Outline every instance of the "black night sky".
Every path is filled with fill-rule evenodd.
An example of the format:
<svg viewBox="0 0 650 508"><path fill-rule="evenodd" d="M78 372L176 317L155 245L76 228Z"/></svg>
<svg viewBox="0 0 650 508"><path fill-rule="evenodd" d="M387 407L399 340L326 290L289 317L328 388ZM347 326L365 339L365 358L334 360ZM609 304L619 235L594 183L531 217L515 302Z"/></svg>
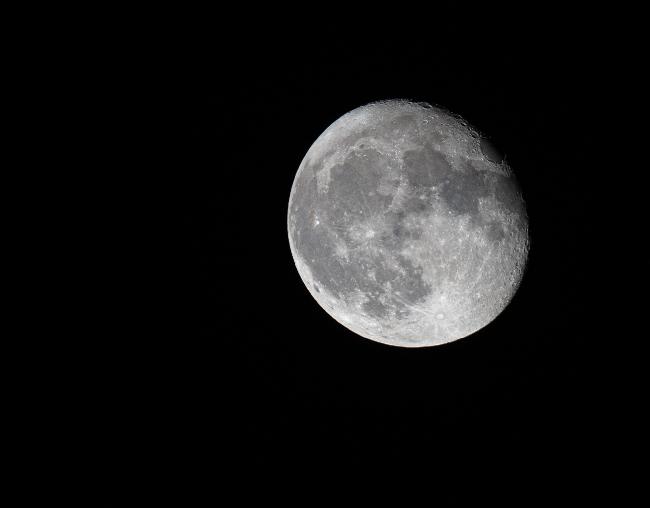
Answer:
<svg viewBox="0 0 650 508"><path fill-rule="evenodd" d="M163 230L164 265L160 269L160 290L167 302L153 312L154 327L126 332L97 354L92 383L95 433L91 432L90 453L103 492L119 507L133 485L144 483L157 492L191 492L203 501L217 501L220 492L241 480L250 491L270 479L274 490L292 492L301 479L334 488L345 478L375 477L379 489L384 479L404 475L440 496L438 505L451 505L478 492L550 496L577 482L575 470L590 471L606 447L603 373L599 361L600 328L593 315L598 289L593 274L599 270L597 215L602 135L594 101L609 101L601 76L608 70L599 45L578 31L565 30L561 40L520 26L497 37L469 36L464 23L436 26L437 37L408 42L394 37L348 40L336 37L269 37L208 35L199 41L169 49L165 95L158 105L162 136L157 149L162 156L151 172L156 205L147 209L148 226ZM516 171L529 211L531 246L528 269L515 299L495 321L470 337L441 347L411 349L390 347L361 338L332 320L311 298L294 267L287 238L286 217L290 186L304 154L325 128L347 111L374 100L404 98L442 106L460 115L490 137ZM468 488L487 478L487 486Z"/></svg>

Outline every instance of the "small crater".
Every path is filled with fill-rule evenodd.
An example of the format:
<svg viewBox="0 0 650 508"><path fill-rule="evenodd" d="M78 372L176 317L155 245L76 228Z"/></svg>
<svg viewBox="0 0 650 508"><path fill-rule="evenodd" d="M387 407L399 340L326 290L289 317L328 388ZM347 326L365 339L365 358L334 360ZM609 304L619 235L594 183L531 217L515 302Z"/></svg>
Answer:
<svg viewBox="0 0 650 508"><path fill-rule="evenodd" d="M486 230L486 236L490 242L499 242L505 237L505 233L502 225L496 222L492 222L487 225Z"/></svg>

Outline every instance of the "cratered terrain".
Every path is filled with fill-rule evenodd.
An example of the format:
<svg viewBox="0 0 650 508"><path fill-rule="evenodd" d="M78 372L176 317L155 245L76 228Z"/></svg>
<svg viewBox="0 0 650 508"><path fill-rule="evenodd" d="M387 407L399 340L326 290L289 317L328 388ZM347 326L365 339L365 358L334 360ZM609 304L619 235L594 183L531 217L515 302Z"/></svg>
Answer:
<svg viewBox="0 0 650 508"><path fill-rule="evenodd" d="M390 345L413 347L439 345L465 337L488 325L509 304L521 281L529 250L528 222L524 201L511 168L485 138L459 117L431 105L398 100L373 103L353 110L335 121L313 144L300 164L291 190L288 212L288 230L290 247L298 272L312 296L334 319L361 336Z"/></svg>

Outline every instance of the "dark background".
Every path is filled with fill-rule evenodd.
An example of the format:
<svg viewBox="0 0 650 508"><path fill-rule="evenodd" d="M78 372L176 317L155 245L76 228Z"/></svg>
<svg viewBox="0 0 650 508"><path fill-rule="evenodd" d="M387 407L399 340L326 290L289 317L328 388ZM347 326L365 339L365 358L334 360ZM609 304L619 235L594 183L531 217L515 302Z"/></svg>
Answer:
<svg viewBox="0 0 650 508"><path fill-rule="evenodd" d="M530 33L526 23L495 33L477 33L458 21L435 26L435 35L348 40L319 34L282 41L279 35L225 37L209 34L196 43L171 47L165 58L164 89L156 117L161 133L150 172L155 205L148 205L140 232L161 228L162 246L150 263L164 262L155 274L164 303L151 312L151 326L112 336L96 348L91 379L89 459L95 466L99 490L119 506L133 486L149 485L158 494L179 490L210 501L238 480L247 484L242 496L272 478L275 489L293 491L305 477L333 489L341 478L376 477L375 489L383 488L382 478L408 477L440 494L439 501L451 504L473 492L524 492L533 497L590 488L613 441L608 432L607 375L602 356L603 321L598 317L599 288L594 273L602 273L597 231L602 227L599 196L604 187L601 153L611 134L602 128L602 110L615 108L604 79L609 71L602 35L552 26ZM386 346L359 337L331 319L309 295L294 266L287 239L286 216L291 184L303 156L321 132L341 115L369 101L401 97L438 105L461 115L499 146L518 176L527 203L532 241L528 269L515 299L495 321L470 337L437 348L409 349Z"/></svg>

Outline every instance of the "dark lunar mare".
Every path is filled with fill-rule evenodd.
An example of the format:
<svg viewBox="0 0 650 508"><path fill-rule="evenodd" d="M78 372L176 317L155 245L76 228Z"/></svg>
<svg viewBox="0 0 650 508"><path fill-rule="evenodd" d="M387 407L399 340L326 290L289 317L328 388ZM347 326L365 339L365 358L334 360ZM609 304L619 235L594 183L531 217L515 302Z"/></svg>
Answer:
<svg viewBox="0 0 650 508"><path fill-rule="evenodd" d="M398 212L388 211L392 198L375 192L370 196L367 189L377 189L383 173L381 155L369 148L357 153L350 154L343 164L333 166L330 186L326 194L318 194L314 168L319 168L320 164L312 164L305 168L305 178L301 179L292 209L292 215L295 219L295 245L309 267L315 280L338 298L348 300L353 293L360 292L367 296L362 308L372 317L386 317L393 308L397 317L403 317L408 311L405 307L404 300L413 303L421 302L430 292L430 286L423 281L421 275L422 270L400 255L390 256L393 266L387 262L386 252L399 252L406 240L419 237L419 233L404 226L403 221L406 214L422 207L414 203ZM369 245L360 245L351 237L349 229L354 223L377 215L384 216L385 227ZM348 261L336 253L336 240L342 241L351 250ZM318 216L329 225L320 228L313 225ZM387 292L387 283L391 284L391 293ZM375 278L367 277L371 269ZM297 213L302 210L310 210L310 213Z"/></svg>

